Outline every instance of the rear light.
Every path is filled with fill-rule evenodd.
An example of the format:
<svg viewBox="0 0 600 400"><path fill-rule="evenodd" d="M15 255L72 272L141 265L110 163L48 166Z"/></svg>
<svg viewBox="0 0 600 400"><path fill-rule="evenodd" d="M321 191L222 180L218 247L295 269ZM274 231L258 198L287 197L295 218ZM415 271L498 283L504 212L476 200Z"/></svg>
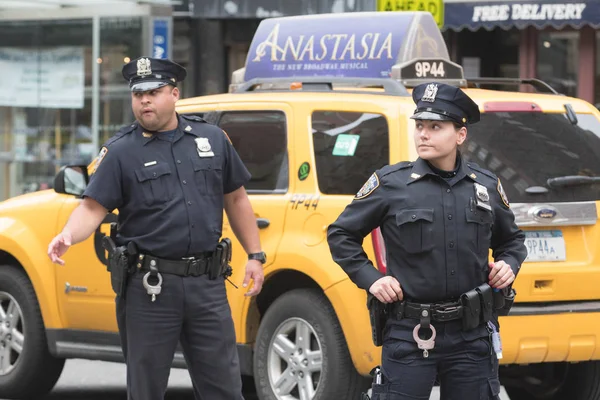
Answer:
<svg viewBox="0 0 600 400"><path fill-rule="evenodd" d="M505 102L500 101L496 102L488 102L484 103L484 111L487 112L542 112L541 108L536 104L532 102L513 102L509 101Z"/></svg>
<svg viewBox="0 0 600 400"><path fill-rule="evenodd" d="M379 227L374 229L371 233L376 261L377 267L381 273L385 274L387 269L386 254L386 250L385 245L381 231Z"/></svg>

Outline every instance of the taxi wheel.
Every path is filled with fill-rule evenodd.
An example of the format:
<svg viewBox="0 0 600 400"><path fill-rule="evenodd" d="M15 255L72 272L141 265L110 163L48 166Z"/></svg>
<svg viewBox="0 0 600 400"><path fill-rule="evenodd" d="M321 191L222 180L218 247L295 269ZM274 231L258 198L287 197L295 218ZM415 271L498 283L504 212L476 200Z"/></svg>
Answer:
<svg viewBox="0 0 600 400"><path fill-rule="evenodd" d="M558 374L553 381L554 390L538 390L534 387L528 390L518 387L514 387L508 386L505 388L511 400L562 400L566 399L579 400L600 400L600 381L597 376L600 376L600 361L589 361L566 365L563 363L556 364L564 367L564 373Z"/></svg>
<svg viewBox="0 0 600 400"><path fill-rule="evenodd" d="M43 322L35 293L27 276L20 270L12 266L0 265L0 398L18 399L33 398L38 398L49 392L53 388L60 376L64 365L64 359L58 359L51 356L49 352Z"/></svg>
<svg viewBox="0 0 600 400"><path fill-rule="evenodd" d="M359 399L362 391L366 391L369 381L358 374L353 366L344 336L334 311L326 297L319 291L311 289L296 289L284 294L274 301L265 314L258 330L254 356L254 376L258 397L262 400L296 400Z"/></svg>

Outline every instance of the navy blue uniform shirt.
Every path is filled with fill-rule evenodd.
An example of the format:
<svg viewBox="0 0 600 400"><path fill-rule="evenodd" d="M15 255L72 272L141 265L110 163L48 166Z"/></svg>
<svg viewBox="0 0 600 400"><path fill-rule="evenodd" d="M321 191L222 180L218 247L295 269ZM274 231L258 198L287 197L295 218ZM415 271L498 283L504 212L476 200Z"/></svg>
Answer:
<svg viewBox="0 0 600 400"><path fill-rule="evenodd" d="M488 281L489 271L488 258L491 247L495 261L503 260L510 265L516 275L527 254L523 232L515 225L514 216L499 180L494 174L462 159L453 177L444 179L434 172L426 161L418 159L414 162L403 162L383 168L375 172L335 222L328 228L328 240L333 258L345 271L358 287L368 290L372 284L383 276L369 260L362 247L363 239L377 227L381 227L387 254L387 274L395 277L399 282L408 301L431 302L456 299L462 294Z"/></svg>
<svg viewBox="0 0 600 400"><path fill-rule="evenodd" d="M178 127L172 138L163 133L147 134L137 122L122 129L104 144L84 196L94 199L108 210L118 209L118 229L117 242L120 246L133 240L141 252L163 258L176 259L214 250L222 233L224 199L223 195L234 191L249 182L250 175L225 133L218 127L204 122L201 118L178 115Z"/></svg>

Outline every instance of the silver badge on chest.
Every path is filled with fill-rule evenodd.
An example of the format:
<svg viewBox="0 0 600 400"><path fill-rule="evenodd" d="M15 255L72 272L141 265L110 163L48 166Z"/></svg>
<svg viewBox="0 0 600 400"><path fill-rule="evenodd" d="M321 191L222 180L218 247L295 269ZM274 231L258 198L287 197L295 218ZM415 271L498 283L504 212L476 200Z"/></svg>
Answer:
<svg viewBox="0 0 600 400"><path fill-rule="evenodd" d="M478 183L474 183L476 199L476 204L478 208L482 208L491 211L490 199L488 191L486 187Z"/></svg>
<svg viewBox="0 0 600 400"><path fill-rule="evenodd" d="M195 139L195 140L197 147L198 155L201 157L213 157L214 155L208 138L202 138L200 137Z"/></svg>

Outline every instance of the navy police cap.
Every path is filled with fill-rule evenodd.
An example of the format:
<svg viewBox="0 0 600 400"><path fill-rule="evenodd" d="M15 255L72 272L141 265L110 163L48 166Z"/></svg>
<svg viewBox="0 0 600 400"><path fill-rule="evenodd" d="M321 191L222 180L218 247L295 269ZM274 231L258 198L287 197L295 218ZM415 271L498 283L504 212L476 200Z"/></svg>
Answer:
<svg viewBox="0 0 600 400"><path fill-rule="evenodd" d="M122 71L123 76L129 83L130 88L132 92L142 92L156 89L169 84L176 86L177 82L183 81L186 76L186 71L184 67L170 60L145 57L141 57L131 61L123 66Z"/></svg>
<svg viewBox="0 0 600 400"><path fill-rule="evenodd" d="M473 124L480 120L480 113L478 105L459 88L454 86L441 83L432 82L418 85L413 89L412 96L417 107L411 119L430 120L448 120L456 122L462 125Z"/></svg>

